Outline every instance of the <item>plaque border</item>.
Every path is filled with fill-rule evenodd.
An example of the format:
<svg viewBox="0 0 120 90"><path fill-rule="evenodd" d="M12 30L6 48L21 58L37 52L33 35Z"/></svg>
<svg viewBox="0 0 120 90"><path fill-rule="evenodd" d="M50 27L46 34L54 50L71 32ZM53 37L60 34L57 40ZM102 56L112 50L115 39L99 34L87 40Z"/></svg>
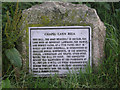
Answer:
<svg viewBox="0 0 120 90"><path fill-rule="evenodd" d="M57 30L58 28L58 30L61 29L88 29L88 31L89 35L88 33L89 41L89 52L88 56L89 54L89 59L90 63L89 63L92 68L92 32L91 34L92 30L91 32L91 26L50 26L40 27L36 27L32 26L34 27L28 27L29 33L29 47L30 45L29 50L29 72L31 73L32 72L31 68L33 68L32 61L32 59L30 59L32 55L31 54L31 49L32 51L31 46L31 31L34 30L45 30L52 29L50 30L55 29ZM47 77L55 75L54 74L50 75L52 74L48 74L44 75L45 74L41 75L43 74L38 74L33 76L37 77L35 76L43 77ZM58 76L63 77L61 76L66 76L67 72L66 74L58 74Z"/></svg>

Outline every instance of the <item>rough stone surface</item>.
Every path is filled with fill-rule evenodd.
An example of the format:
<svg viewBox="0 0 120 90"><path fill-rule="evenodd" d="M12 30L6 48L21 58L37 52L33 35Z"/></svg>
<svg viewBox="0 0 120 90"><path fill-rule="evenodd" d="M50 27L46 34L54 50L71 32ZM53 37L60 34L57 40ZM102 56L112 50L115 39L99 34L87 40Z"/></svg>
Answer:
<svg viewBox="0 0 120 90"><path fill-rule="evenodd" d="M36 5L30 8L23 11L24 12L22 13L27 15L27 18L28 24L42 24L44 25L44 22L42 22L42 19L45 15L45 19L50 22L46 24L45 25L45 26L56 25L59 23L59 24L63 26L67 23L72 26L73 25L81 26L85 25L89 26L88 25L92 27L92 61L93 67L96 66L100 65L98 64L104 59L102 59L104 56L104 49L105 29L106 29L103 23L100 19L95 9L90 8L85 5L80 4L78 5L69 3L57 2L46 2L39 5ZM23 48L23 52L25 55L26 49L26 48ZM25 45L25 44L26 43L22 44Z"/></svg>

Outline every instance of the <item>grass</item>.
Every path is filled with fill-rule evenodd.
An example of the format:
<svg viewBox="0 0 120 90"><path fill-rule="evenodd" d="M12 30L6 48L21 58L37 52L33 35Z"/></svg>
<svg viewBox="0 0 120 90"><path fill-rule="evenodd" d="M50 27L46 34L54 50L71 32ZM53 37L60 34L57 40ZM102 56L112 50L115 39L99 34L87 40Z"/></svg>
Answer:
<svg viewBox="0 0 120 90"><path fill-rule="evenodd" d="M116 88L118 87L117 83L119 83L119 81L117 77L118 77L118 70L116 70L117 67L115 61L113 64L114 58L111 57L114 55L110 54L112 55L108 58L110 59L105 60L103 60L108 62L104 62L103 65L99 66L103 68L100 68L98 69L98 73L94 74L95 73L89 73L91 71L87 71L89 72L87 73L82 73L82 71L79 71L79 74L66 74L68 75L64 78L61 78L56 75L53 77L46 78L32 77L32 75L31 75L26 72L26 73L23 71L20 72L21 74L19 81L17 81L15 80L14 69L9 76L4 76L8 78L9 78L11 87L18 88ZM90 70L89 66L86 70Z"/></svg>
<svg viewBox="0 0 120 90"><path fill-rule="evenodd" d="M112 10L110 9L109 11L109 7L110 8L108 4L106 4L105 8L108 8L104 10L106 12L101 11L101 6L105 5L103 4L97 3L95 4L87 3L89 7L90 6L96 8L98 13L100 17L104 23L106 27L106 33L105 46L104 51L105 49L105 57L102 64L99 66L98 71L97 73L89 73L91 72L91 68L87 67L88 73L83 73L80 71L79 70L79 74L66 74L68 75L64 78L61 78L56 75L53 77L46 78L32 77L29 73L24 71L20 71L20 78L17 82L15 78L16 78L15 73L13 68L9 64L9 69L8 67L7 72L4 72L3 81L3 88L119 88L120 86L120 48L120 27L119 29L120 21L120 11L115 11L119 9L114 9L113 11L113 8L115 8L113 4L112 6ZM100 4L100 6L96 6Z"/></svg>

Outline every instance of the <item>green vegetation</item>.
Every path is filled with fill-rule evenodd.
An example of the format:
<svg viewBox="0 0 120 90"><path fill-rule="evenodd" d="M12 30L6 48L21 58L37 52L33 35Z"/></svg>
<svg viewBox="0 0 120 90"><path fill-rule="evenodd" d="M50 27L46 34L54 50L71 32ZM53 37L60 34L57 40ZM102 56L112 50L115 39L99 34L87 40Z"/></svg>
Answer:
<svg viewBox="0 0 120 90"><path fill-rule="evenodd" d="M25 23L25 17L22 17L22 15L21 10L18 10L18 3L17 3L15 11L13 17L11 19L13 20L10 20L9 11L7 11L7 20L3 33L3 37L5 34L5 38L3 38L3 46L4 44L3 51L3 58L6 57L7 57L7 58L13 66L15 68L21 68L22 66L22 61L21 56L19 52L15 47L15 44L17 41L21 36L24 30L24 27L21 31L20 29L23 23L24 21ZM6 62L6 63L10 64L7 62Z"/></svg>
<svg viewBox="0 0 120 90"><path fill-rule="evenodd" d="M5 88L49 88L116 88L120 87L120 37L119 39L120 35L120 7L119 3L110 3L104 2L106 3L83 3L89 6L96 9L101 19L104 23L106 27L106 34L105 53L105 57L103 61L102 65L99 66L98 71L97 73L91 73L91 68L89 67L85 70L88 70L87 73L82 73L80 69L79 74L68 74L65 78L61 78L56 75L54 77L44 78L36 77L32 77L32 75L27 72L29 71L26 72L22 70L19 71L19 75L20 75L19 79L16 79L16 68L14 68L8 59L10 59L8 55L4 53L6 49L12 49L7 47L10 46L14 46L11 48L16 48L18 42L16 41L14 42L11 44L8 39L12 38L11 40L17 39L10 36L9 37L11 38L7 38L7 33L4 33L3 34L2 38L3 38L3 66L3 76L2 87ZM11 30L12 29L5 29L6 25L5 25L8 20L9 19L5 17L9 15L10 16L9 20L14 22L14 18L13 20L15 9L12 8L16 6L16 3L3 3L3 8L2 6L3 11L2 15L3 21L3 33L6 30L10 30L8 33L11 33ZM19 3L19 8L23 10L24 9L31 7L33 5L38 4L40 3ZM8 11L9 10L10 11L9 13L4 13ZM80 3L74 3L77 4L82 4ZM14 51L13 49L9 51ZM18 64L17 66L22 66ZM49 23L44 23L46 24L50 23L48 22ZM11 25L13 25L12 22ZM8 53L8 51L5 52ZM18 57L13 57L16 58ZM7 55L7 59L6 57Z"/></svg>

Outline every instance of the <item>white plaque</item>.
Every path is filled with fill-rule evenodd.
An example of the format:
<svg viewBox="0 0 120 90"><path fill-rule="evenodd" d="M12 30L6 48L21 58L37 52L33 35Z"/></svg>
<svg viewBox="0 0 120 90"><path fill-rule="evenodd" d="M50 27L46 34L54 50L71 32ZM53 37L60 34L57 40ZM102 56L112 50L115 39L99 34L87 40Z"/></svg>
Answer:
<svg viewBox="0 0 120 90"><path fill-rule="evenodd" d="M30 67L29 71L35 75L38 75L44 77L52 75L57 74L60 76L63 76L70 72L77 72L81 69L84 70L84 69L88 64L90 60L90 65L92 65L91 54L91 27L89 26L60 26L58 27L29 27L29 69Z"/></svg>

